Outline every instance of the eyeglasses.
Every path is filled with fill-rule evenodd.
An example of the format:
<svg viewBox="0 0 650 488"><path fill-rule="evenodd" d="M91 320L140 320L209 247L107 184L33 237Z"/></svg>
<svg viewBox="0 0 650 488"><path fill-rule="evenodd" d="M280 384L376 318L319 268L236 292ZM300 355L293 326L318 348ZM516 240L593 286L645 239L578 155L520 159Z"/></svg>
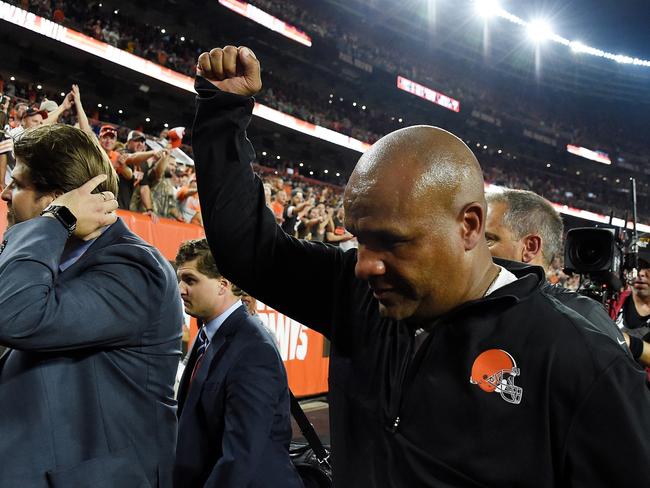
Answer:
<svg viewBox="0 0 650 488"><path fill-rule="evenodd" d="M102 138L112 139L116 139L117 137L116 133L108 132L101 135L99 136Z"/></svg>

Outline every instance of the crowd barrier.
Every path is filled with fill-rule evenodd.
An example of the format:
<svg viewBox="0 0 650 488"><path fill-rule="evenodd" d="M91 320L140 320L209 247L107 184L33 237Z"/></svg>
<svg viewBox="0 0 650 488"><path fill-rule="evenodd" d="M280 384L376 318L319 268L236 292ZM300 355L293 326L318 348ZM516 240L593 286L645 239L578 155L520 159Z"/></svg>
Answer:
<svg viewBox="0 0 650 488"><path fill-rule="evenodd" d="M303 325L258 302L257 308L260 319L274 332L278 340L280 352L286 368L290 385L295 395L301 397L315 395L327 392L328 388L327 384L329 359L328 346L324 337ZM158 248L168 260L174 261L180 243L186 240L204 237L203 227L182 223L163 218L154 224L150 217L141 214L120 210L118 214L129 228L146 241ZM0 200L0 234L4 234L7 222L7 212L6 203ZM190 344L197 332L196 323L193 319L190 323Z"/></svg>

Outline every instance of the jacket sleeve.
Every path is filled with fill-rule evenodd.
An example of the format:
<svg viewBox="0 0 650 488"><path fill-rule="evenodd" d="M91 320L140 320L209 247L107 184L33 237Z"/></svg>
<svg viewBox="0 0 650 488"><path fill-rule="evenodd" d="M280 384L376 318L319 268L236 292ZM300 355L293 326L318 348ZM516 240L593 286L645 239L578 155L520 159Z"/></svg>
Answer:
<svg viewBox="0 0 650 488"><path fill-rule="evenodd" d="M565 462L566 480L561 485L571 487L634 487L647 486L650 475L650 406L650 394L644 372L638 369L628 357L619 357L601 375L592 386L575 415L568 433Z"/></svg>
<svg viewBox="0 0 650 488"><path fill-rule="evenodd" d="M56 219L38 217L11 227L5 234L6 244L0 258L0 344L23 350L48 351L61 351L104 346L139 345L143 330L152 323L149 303L145 296L162 296L166 285L164 274L152 256L148 255L146 248L130 245L113 245L93 258L94 262L77 277L64 280L58 279L60 259L67 239L67 232Z"/></svg>
<svg viewBox="0 0 650 488"><path fill-rule="evenodd" d="M251 119L254 99L222 92L199 76L196 83L197 96L197 112L194 124L193 143L198 186L206 235L219 270L238 286L268 305L329 337L331 313L338 290L339 277L345 270L345 263L354 260L354 253L344 254L339 248L295 239L287 235L277 224L272 211L266 207L262 182L252 171L251 164L255 156L253 148L245 132ZM312 277L309 286L305 286L306 277Z"/></svg>
<svg viewBox="0 0 650 488"><path fill-rule="evenodd" d="M282 366L273 345L266 343L261 343L244 349L226 378L225 392L224 432L222 442L222 457L218 460L205 484L206 487L244 487L249 486L259 470L260 463L268 464L270 460L262 458L268 451L272 428L282 395L286 394L286 378L282 373Z"/></svg>

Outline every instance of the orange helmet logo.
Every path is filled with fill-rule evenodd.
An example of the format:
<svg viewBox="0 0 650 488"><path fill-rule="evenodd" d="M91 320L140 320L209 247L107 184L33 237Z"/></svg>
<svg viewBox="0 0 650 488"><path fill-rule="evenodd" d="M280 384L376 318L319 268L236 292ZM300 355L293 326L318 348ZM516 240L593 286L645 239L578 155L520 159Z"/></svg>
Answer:
<svg viewBox="0 0 650 488"><path fill-rule="evenodd" d="M491 349L483 352L476 358L472 367L470 379L470 383L478 385L484 391L489 393L496 392L500 393L502 398L509 403L518 404L521 402L523 392L522 388L514 384L514 378L520 375L520 371L513 357L505 351L500 349Z"/></svg>

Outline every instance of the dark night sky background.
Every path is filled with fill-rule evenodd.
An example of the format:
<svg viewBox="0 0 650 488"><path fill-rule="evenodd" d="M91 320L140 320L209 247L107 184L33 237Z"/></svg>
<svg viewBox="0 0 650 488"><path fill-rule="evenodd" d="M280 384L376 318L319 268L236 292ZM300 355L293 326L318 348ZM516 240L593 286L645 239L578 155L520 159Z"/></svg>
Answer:
<svg viewBox="0 0 650 488"><path fill-rule="evenodd" d="M526 20L539 16L547 18L555 33L571 40L578 40L593 47L608 51L646 59L650 59L650 0L501 0L501 4L504 9Z"/></svg>

